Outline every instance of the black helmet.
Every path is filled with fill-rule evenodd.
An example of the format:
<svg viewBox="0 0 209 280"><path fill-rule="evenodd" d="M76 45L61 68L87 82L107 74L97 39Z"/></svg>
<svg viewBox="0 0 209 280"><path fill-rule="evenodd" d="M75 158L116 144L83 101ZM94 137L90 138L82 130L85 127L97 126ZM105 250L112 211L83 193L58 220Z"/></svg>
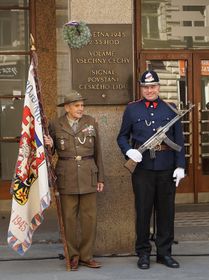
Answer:
<svg viewBox="0 0 209 280"><path fill-rule="evenodd" d="M159 85L160 84L159 79L159 78L156 72L152 70L148 71L145 71L142 75L140 81L140 85L143 86L155 85Z"/></svg>

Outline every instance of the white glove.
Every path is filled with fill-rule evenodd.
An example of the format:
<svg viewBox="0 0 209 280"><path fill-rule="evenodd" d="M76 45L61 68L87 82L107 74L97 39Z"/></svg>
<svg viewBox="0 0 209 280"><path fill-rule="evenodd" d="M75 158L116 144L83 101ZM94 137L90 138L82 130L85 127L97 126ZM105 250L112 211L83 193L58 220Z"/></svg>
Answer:
<svg viewBox="0 0 209 280"><path fill-rule="evenodd" d="M136 149L129 149L126 153L127 156L134 161L139 163L140 162L142 161L142 154Z"/></svg>
<svg viewBox="0 0 209 280"><path fill-rule="evenodd" d="M178 187L180 180L184 178L185 176L185 172L183 168L182 168L179 167L175 169L173 175L174 180L176 183L176 187Z"/></svg>

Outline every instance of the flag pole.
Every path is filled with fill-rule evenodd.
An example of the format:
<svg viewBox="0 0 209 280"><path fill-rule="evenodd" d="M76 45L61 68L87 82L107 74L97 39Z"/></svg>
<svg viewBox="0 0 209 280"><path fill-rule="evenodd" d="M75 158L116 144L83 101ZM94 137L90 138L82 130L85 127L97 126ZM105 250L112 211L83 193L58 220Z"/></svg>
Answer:
<svg viewBox="0 0 209 280"><path fill-rule="evenodd" d="M69 271L71 270L70 261L67 245L67 243L64 226L61 205L60 196L55 180L56 182L56 177L53 166L52 165L52 153L50 148L45 148L46 159L48 172L49 180L49 184L52 189L52 193L56 206L58 220L61 238L63 244L66 263L66 270ZM46 115L44 114L42 97L39 84L37 73L36 68L37 70L37 56L35 52L36 51L35 42L33 37L31 33L30 36L30 47L32 55L32 59L34 64L34 78L36 82L36 86L37 94L39 101L41 118L42 120L43 132L45 135L49 135L49 134Z"/></svg>

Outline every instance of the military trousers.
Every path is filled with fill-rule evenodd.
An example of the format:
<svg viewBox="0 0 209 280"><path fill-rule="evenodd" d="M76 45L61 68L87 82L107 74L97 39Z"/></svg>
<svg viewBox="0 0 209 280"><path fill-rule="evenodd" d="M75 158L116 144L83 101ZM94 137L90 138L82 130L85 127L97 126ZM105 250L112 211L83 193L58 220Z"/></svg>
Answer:
<svg viewBox="0 0 209 280"><path fill-rule="evenodd" d="M171 255L171 249L174 238L174 227L175 205L175 194L176 190L175 183L173 180L173 170L166 170L160 171L150 170L146 170L136 167L132 177L133 190L135 198L136 220L136 252L139 256L144 254L148 255L151 253L150 232L150 225L153 208L153 206L155 207L156 217L156 237L155 242L158 255Z"/></svg>
<svg viewBox="0 0 209 280"><path fill-rule="evenodd" d="M93 248L96 236L96 217L97 213L96 204L96 193L90 193L88 194L81 194L65 195L61 194L61 203L63 219L67 243L68 251L70 259L75 256L79 256L80 259L86 261L92 258L93 252Z"/></svg>

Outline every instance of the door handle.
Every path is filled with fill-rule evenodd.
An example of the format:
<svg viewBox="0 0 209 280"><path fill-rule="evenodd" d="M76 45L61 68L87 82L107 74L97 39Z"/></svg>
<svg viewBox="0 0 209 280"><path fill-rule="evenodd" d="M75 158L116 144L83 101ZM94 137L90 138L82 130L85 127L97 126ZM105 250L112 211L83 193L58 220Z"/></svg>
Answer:
<svg viewBox="0 0 209 280"><path fill-rule="evenodd" d="M202 155L201 157L202 152L201 139L201 122L202 124L201 117L201 112L202 114L201 105L199 101L198 106L198 162L200 166L202 163Z"/></svg>
<svg viewBox="0 0 209 280"><path fill-rule="evenodd" d="M192 139L192 112L190 111L188 115L188 119L186 118L185 120L181 120L182 125L184 126L183 135L184 135L186 140L184 144L185 150L185 156L188 160L189 164L192 164L192 159L193 161L192 154L192 150L193 146Z"/></svg>
<svg viewBox="0 0 209 280"><path fill-rule="evenodd" d="M202 165L202 162L204 158L209 158L209 155L207 147L209 146L209 139L208 141L209 135L209 126L208 128L209 120L207 119L209 111L209 110L206 106L206 109L201 108L201 103L198 103L198 144L198 161L199 165ZM198 167L201 168L201 166Z"/></svg>
<svg viewBox="0 0 209 280"><path fill-rule="evenodd" d="M192 129L192 113L190 110L189 115L189 121L190 119L189 126L189 133L190 131L189 140L189 145L190 143L189 147L189 151L190 159L189 161L191 165L193 160L192 153L193 144Z"/></svg>

